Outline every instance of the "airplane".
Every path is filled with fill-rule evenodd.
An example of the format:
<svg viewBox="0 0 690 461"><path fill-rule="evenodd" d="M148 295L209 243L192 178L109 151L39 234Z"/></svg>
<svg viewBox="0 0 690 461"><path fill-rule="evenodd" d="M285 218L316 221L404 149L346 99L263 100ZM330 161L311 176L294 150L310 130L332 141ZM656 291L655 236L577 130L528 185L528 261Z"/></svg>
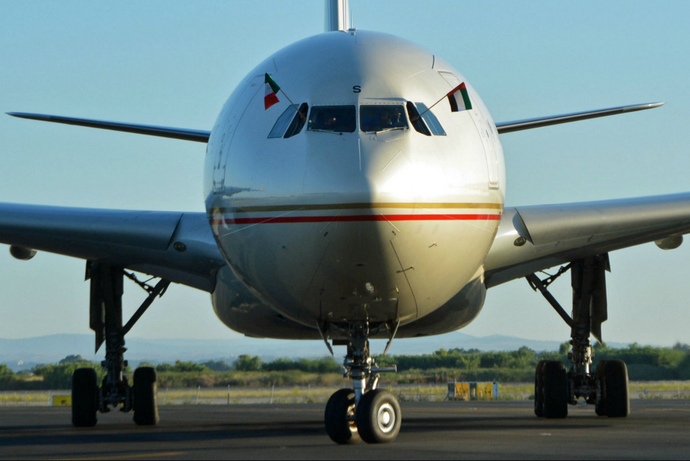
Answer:
<svg viewBox="0 0 690 461"><path fill-rule="evenodd" d="M627 372L622 362L604 362L591 371L591 335L601 340L601 323L607 318L605 277L609 252L650 241L665 249L676 248L690 229L689 194L561 205L505 207L505 167L500 136L511 132L659 107L658 102L522 120L494 123L476 91L458 71L440 57L399 38L349 27L346 2L327 2L329 31L281 49L250 72L228 100L211 131L163 127L14 112L17 117L207 143L205 178L206 213L115 211L9 204L0 205L0 239L17 259L31 259L37 250L84 258L91 286L89 319L99 345L105 342L107 378L99 387L93 370L79 369L74 375L72 416L75 426L95 426L97 412L117 408L133 412L136 424L157 424L155 370L145 367L135 370L132 387L124 375L124 338L147 308L173 281L211 293L214 310L225 325L248 336L316 340L347 347L344 367L353 387L336 391L326 405L325 426L336 443L391 442L398 436L402 417L396 397L378 387L379 374L394 370L377 368L368 348L370 338L394 339L440 334L467 326L480 312L488 289L522 277L542 293L571 329L572 365L542 361L535 372L535 412L538 417L561 418L578 398L595 405L597 414L620 418L628 415ZM122 284L125 276L135 278L131 270L159 277L155 286L139 281L149 295L128 323L122 317ZM571 316L549 295L548 286L555 277L541 278L540 271L557 266L570 270L574 296Z"/></svg>

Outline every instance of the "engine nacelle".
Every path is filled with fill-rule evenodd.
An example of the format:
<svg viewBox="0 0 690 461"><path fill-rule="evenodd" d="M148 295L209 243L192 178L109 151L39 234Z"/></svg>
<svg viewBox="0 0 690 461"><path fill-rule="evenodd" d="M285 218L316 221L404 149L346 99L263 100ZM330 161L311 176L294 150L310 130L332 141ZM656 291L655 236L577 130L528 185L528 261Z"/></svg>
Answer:
<svg viewBox="0 0 690 461"><path fill-rule="evenodd" d="M29 260L33 258L36 254L36 250L19 246L14 246L10 246L10 252L13 257L20 260Z"/></svg>
<svg viewBox="0 0 690 461"><path fill-rule="evenodd" d="M665 250L670 250L678 248L683 242L683 235L678 235L655 241L655 243L660 249Z"/></svg>

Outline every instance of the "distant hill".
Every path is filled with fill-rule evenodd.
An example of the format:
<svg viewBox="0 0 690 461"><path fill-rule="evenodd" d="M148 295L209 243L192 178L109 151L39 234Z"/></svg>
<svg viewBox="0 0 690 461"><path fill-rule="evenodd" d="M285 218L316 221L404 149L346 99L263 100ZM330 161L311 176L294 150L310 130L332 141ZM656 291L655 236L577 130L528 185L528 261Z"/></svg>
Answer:
<svg viewBox="0 0 690 461"><path fill-rule="evenodd" d="M260 357L265 361L281 358L314 358L328 355L328 351L321 341L272 340L241 337L225 339L145 339L133 337L126 339L127 352L124 357L134 366L143 361L158 363L172 362L176 360L191 361L223 360L231 364L239 355L246 354ZM0 339L0 363L5 363L15 371L30 369L37 364L55 363L67 356L78 354L91 361L100 362L104 357L104 349L94 354L94 335L66 334L56 334L47 336L21 339ZM558 350L560 343L556 341L542 341L497 335L477 337L460 332L455 332L444 335L421 338L395 340L388 354L403 355L430 353L442 348L478 349L482 351L496 351L515 350L525 345L535 351ZM372 352L379 355L385 347L386 340L373 340ZM335 347L335 357L339 359L345 354L344 347ZM619 345L609 344L615 348Z"/></svg>

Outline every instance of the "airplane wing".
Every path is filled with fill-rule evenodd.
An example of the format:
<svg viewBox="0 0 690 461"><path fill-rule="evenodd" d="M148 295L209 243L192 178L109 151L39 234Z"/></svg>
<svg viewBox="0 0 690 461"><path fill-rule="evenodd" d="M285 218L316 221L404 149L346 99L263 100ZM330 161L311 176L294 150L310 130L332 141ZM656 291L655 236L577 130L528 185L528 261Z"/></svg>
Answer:
<svg viewBox="0 0 690 461"><path fill-rule="evenodd" d="M210 136L210 132L201 130L157 126L116 122L77 118L51 115L17 112L8 112L7 114L15 117L41 121L88 127L146 135L162 137L207 143Z"/></svg>
<svg viewBox="0 0 690 461"><path fill-rule="evenodd" d="M662 101L658 103L650 103L630 105L566 114L556 115L513 121L496 123L496 127L499 134L512 132L577 121L620 114L656 108L664 104Z"/></svg>
<svg viewBox="0 0 690 461"><path fill-rule="evenodd" d="M214 289L217 270L225 264L212 235L205 213L159 212L74 208L0 203L0 243L27 249L41 250L88 260L99 261L160 277L210 292Z"/></svg>
<svg viewBox="0 0 690 461"><path fill-rule="evenodd" d="M674 248L682 242L682 235L690 232L690 193L593 202L505 208L495 240L485 261L485 278L487 287L495 286L505 282L578 259L640 244L655 241L663 248Z"/></svg>

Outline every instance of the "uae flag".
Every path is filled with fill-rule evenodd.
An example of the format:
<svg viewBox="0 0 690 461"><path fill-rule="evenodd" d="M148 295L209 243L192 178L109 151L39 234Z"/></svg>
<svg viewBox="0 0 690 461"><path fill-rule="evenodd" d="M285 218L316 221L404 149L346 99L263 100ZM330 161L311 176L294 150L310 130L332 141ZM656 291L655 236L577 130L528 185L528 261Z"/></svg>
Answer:
<svg viewBox="0 0 690 461"><path fill-rule="evenodd" d="M265 91L264 104L266 110L275 104L279 102L279 100L276 94L280 89L276 82L266 72L265 77Z"/></svg>
<svg viewBox="0 0 690 461"><path fill-rule="evenodd" d="M473 108L472 107L465 83L463 82L447 94L451 108L451 111L454 112L465 110L469 110Z"/></svg>

